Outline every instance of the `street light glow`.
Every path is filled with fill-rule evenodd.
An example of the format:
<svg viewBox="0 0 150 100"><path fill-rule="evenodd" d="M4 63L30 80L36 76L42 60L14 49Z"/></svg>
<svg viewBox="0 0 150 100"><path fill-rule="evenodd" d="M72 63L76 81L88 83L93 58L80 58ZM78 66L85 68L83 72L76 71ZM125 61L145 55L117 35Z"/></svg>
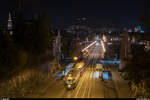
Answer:
<svg viewBox="0 0 150 100"><path fill-rule="evenodd" d="M73 60L77 61L78 59L78 57L74 57Z"/></svg>

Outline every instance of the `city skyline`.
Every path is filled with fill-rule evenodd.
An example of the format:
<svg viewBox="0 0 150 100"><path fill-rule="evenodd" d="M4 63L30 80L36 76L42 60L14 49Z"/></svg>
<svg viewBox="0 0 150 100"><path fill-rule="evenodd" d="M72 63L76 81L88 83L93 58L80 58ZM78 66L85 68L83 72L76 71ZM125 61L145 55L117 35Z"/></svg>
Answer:
<svg viewBox="0 0 150 100"><path fill-rule="evenodd" d="M74 0L66 1L51 1L47 0L41 1L43 0L38 0L38 4L37 1L35 4L35 0L28 0L24 1L23 11L25 19L30 19L33 14L34 11L35 13L35 10L39 13L43 12L49 15L51 20L51 24L54 26L63 27L67 27L76 24L78 18L87 18L87 22L89 26L90 25L97 27L110 27L112 26L118 28L126 27L132 25L137 24L141 24L140 17L143 15L145 7L146 0L135 0L129 1L131 0L121 1L117 0L117 1L107 0L103 1L105 0L100 1L96 0L94 2L90 1L72 1ZM1 14L0 17L0 22L7 23L8 15L8 14L11 9L12 16L15 20L16 11L15 13L14 9L16 10L17 7L15 3L10 0L7 0L0 4L1 8L0 12L4 14ZM14 0L16 1L18 0Z"/></svg>

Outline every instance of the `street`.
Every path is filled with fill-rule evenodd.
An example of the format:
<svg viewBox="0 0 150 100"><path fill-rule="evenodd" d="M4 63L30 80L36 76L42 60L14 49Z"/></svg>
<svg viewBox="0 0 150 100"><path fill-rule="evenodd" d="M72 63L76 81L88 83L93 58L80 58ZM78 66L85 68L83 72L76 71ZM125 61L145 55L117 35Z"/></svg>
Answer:
<svg viewBox="0 0 150 100"><path fill-rule="evenodd" d="M55 80L48 86L44 88L46 89L42 89L40 94L32 97L47 98L130 98L129 95L129 88L127 82L120 78L119 74L115 68L110 69L110 70L112 73L112 79L114 80L102 81L99 78L99 72L96 71L94 61L93 64L89 64L86 69L77 86L74 90L67 90L64 86L64 82L61 80Z"/></svg>
<svg viewBox="0 0 150 100"><path fill-rule="evenodd" d="M33 97L46 98L52 97L57 98L130 98L129 95L130 92L127 81L123 80L119 73L117 69L117 67L109 67L106 69L105 67L105 70L111 71L112 75L112 80L107 80L101 81L101 79L99 77L99 71L96 70L96 65L97 63L95 59L103 58L104 52L101 45L99 44L95 45L97 46L93 46L89 48L88 52L89 53L84 56L89 58L87 59L84 67L85 69L83 74L80 79L79 83L78 83L76 88L71 90L67 90L64 86L64 80L62 80L58 79L53 81L50 85L45 88L46 89L41 91L44 91L38 95L37 95Z"/></svg>
<svg viewBox="0 0 150 100"><path fill-rule="evenodd" d="M123 0L125 1L117 0L72 0L66 1L58 0L1 0L0 28L0 94L0 98L150 98L150 43L150 0Z"/></svg>
<svg viewBox="0 0 150 100"><path fill-rule="evenodd" d="M111 69L111 71L113 74L113 80L108 81L104 82L106 81L101 81L99 78L99 72L97 72L94 65L89 65L86 69L86 70L81 78L79 84L78 82L78 86L74 89L76 90L67 91L67 89L62 97L65 98L120 98L118 97L123 98L129 98L129 86L128 88L127 83L123 85L122 84L122 83L118 81L120 79L117 79L119 75L115 69ZM125 91L122 91L124 87L127 87L123 90ZM117 83L118 86L117 87L115 83ZM124 82L126 81L121 81Z"/></svg>

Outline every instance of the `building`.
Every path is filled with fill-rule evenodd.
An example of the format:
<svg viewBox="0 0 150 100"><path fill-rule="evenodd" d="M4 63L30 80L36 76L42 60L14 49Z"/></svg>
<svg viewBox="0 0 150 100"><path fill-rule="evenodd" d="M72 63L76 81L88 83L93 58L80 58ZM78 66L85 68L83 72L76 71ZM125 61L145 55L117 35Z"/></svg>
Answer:
<svg viewBox="0 0 150 100"><path fill-rule="evenodd" d="M10 35L13 35L13 30L12 32L13 28L13 25L11 15L9 11L8 21L7 30L8 30Z"/></svg>

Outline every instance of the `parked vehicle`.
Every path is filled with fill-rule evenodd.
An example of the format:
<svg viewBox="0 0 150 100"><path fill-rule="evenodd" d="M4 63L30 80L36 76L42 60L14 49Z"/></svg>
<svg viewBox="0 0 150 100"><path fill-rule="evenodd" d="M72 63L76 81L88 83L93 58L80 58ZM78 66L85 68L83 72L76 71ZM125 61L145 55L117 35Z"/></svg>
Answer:
<svg viewBox="0 0 150 100"><path fill-rule="evenodd" d="M106 80L112 80L112 73L109 71L102 71L102 75L101 79L105 81Z"/></svg>

